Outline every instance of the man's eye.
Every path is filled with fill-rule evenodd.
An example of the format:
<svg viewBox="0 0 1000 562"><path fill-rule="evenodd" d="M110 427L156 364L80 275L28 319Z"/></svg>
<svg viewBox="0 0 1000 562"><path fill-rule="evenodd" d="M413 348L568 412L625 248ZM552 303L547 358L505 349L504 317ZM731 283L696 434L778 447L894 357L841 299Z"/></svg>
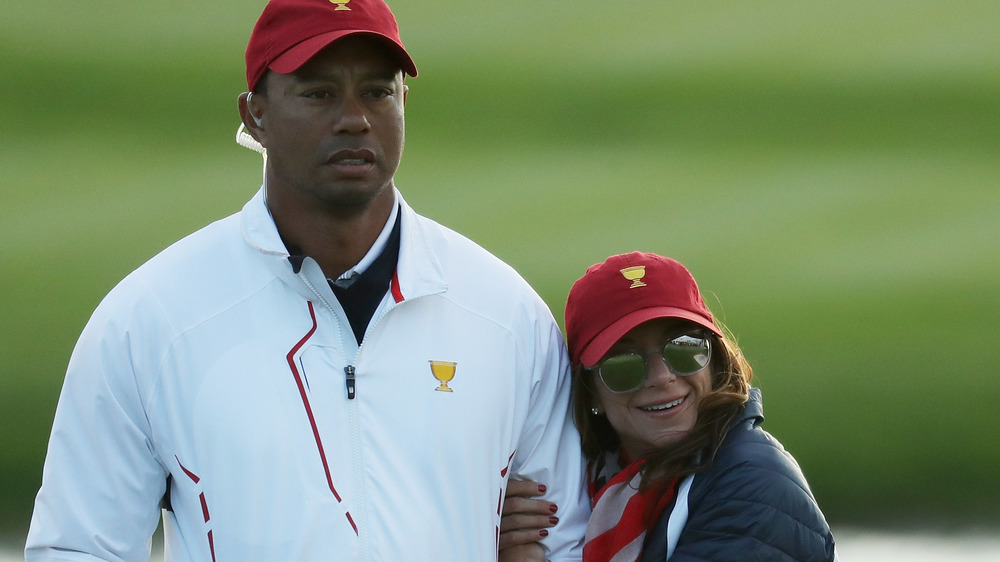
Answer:
<svg viewBox="0 0 1000 562"><path fill-rule="evenodd" d="M387 89L381 88L376 88L369 91L366 95L371 98L376 99L382 99L388 97L392 95L392 91Z"/></svg>
<svg viewBox="0 0 1000 562"><path fill-rule="evenodd" d="M308 92L304 96L314 99L326 99L331 96L330 92L323 90L318 90L314 91Z"/></svg>

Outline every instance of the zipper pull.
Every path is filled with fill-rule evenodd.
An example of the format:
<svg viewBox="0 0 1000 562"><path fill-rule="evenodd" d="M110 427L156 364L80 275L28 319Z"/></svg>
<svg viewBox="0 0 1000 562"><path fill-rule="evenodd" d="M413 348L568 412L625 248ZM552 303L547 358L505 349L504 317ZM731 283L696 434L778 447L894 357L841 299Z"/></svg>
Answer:
<svg viewBox="0 0 1000 562"><path fill-rule="evenodd" d="M356 389L355 368L352 364L345 367L346 379L347 395L348 399L354 399L356 394Z"/></svg>

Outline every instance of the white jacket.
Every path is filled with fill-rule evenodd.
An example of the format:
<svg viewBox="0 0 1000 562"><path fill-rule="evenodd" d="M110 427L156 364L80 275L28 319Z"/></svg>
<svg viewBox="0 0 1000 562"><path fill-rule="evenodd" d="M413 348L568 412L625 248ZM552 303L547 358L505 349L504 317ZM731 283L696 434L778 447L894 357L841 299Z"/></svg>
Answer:
<svg viewBox="0 0 1000 562"><path fill-rule="evenodd" d="M495 560L500 510L507 479L513 475L548 483L546 498L558 504L560 521L544 542L553 560L577 560L588 514L578 437L570 419L568 362L560 333L546 305L511 268L465 238L417 214L402 201L401 243L396 275L359 348L344 313L316 262L308 258L296 274L259 192L240 213L217 222L172 245L124 279L101 303L85 328L71 358L56 415L26 548L26 560L146 560L169 474L171 511L165 511L166 559L182 561ZM457 362L449 393L432 374L431 360ZM353 366L356 394L348 399L346 367Z"/></svg>

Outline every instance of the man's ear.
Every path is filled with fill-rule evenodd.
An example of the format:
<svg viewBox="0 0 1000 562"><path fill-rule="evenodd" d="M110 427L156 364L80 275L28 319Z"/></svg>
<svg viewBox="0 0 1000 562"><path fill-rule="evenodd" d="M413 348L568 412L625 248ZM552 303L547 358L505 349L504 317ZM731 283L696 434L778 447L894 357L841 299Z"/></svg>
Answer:
<svg viewBox="0 0 1000 562"><path fill-rule="evenodd" d="M402 89L403 104L405 108L405 106L407 98L408 90L408 86L405 84L403 84Z"/></svg>
<svg viewBox="0 0 1000 562"><path fill-rule="evenodd" d="M264 128L262 122L262 118L261 109L257 100L255 100L252 92L244 92L238 96L238 107L241 118L247 131L257 141L266 148Z"/></svg>

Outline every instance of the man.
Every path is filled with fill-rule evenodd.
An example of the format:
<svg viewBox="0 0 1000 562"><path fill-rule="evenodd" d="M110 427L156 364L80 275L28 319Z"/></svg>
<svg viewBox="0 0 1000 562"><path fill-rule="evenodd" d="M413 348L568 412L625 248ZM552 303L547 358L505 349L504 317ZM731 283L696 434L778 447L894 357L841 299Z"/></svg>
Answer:
<svg viewBox="0 0 1000 562"><path fill-rule="evenodd" d="M25 552L27 560L145 560L162 507L168 560L492 560L496 557L502 497L511 476L552 483L545 497L558 505L560 521L542 541L551 560L576 559L588 514L578 440L568 414L568 363L559 330L541 300L513 270L466 239L413 212L392 183L403 149L406 74L417 75L388 7L379 0L271 0L254 28L247 50L248 92L238 98L245 129L267 150L264 185L239 213L217 222L169 247L123 280L97 308L73 352L57 411Z"/></svg>

